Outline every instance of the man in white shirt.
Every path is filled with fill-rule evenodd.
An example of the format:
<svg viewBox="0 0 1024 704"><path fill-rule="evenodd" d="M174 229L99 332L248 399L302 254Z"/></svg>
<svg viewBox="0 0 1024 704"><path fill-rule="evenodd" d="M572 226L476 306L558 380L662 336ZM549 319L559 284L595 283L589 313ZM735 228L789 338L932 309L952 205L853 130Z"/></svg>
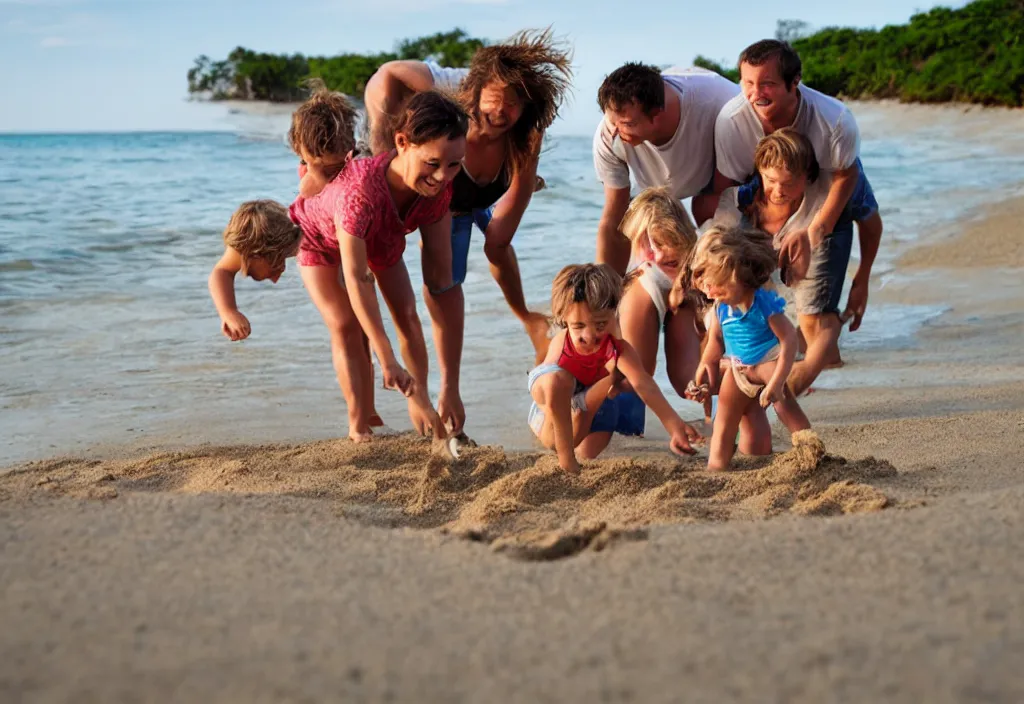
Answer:
<svg viewBox="0 0 1024 704"><path fill-rule="evenodd" d="M621 273L625 273L629 258L629 243L618 228L630 200L631 177L639 190L651 187L668 187L677 199L693 198L692 209L698 224L713 215L716 201L710 194L715 168L714 126L721 108L739 92L739 87L718 74L701 69L671 69L662 74L657 68L639 63L628 63L607 76L599 89L598 102L604 116L595 134L593 145L594 161L598 179L604 184L605 200L598 232L597 261L609 264Z"/></svg>
<svg viewBox="0 0 1024 704"><path fill-rule="evenodd" d="M837 343L843 322L852 318L851 332L859 328L867 304L870 273L881 238L882 224L872 190L863 173L859 158L860 135L853 115L842 102L800 84L802 67L799 56L787 43L775 40L762 40L745 49L739 60L741 94L729 101L722 109L716 121L715 140L717 158L714 191L718 195L727 187L747 181L754 173L754 153L762 137L784 127L792 127L809 139L821 170L830 178L831 184L824 202L807 227L791 233L783 244L783 250L808 246L813 250L834 230L844 212L857 221L861 252L860 265L854 278L845 311L815 316L816 323L802 332L809 346L804 363L798 365L790 379L790 387L798 394L806 390L823 368L840 362ZM835 284L842 287L841 277Z"/></svg>
<svg viewBox="0 0 1024 704"><path fill-rule="evenodd" d="M650 187L667 187L676 199L693 198L692 209L698 223L713 216L716 200L710 193L715 171L714 128L717 115L726 102L740 93L738 86L718 74L701 69L670 69L663 73L656 68L639 63L627 63L607 76L599 89L598 102L604 115L594 137L593 148L595 169L599 180L604 184L604 206L598 230L597 262L609 264L621 274L626 272L630 256L630 243L618 228L631 199L631 180L640 191ZM694 311L688 308L666 317L664 323L665 353L668 378L681 396L699 364L700 344L695 331Z"/></svg>

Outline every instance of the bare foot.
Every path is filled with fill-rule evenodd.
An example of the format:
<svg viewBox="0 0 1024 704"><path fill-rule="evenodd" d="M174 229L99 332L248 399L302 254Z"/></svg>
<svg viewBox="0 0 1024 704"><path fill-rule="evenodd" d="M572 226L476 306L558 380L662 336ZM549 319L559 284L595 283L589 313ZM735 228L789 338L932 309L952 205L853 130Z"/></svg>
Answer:
<svg viewBox="0 0 1024 704"><path fill-rule="evenodd" d="M364 431L354 430L356 429L350 430L348 438L355 443L364 443L371 442L373 438L373 432L368 426Z"/></svg>
<svg viewBox="0 0 1024 704"><path fill-rule="evenodd" d="M384 427L384 422L379 414L377 414L375 410L371 415L368 421L368 424L371 428L376 427Z"/></svg>
<svg viewBox="0 0 1024 704"><path fill-rule="evenodd" d="M549 343L548 333L550 328L550 323L547 316L541 313L531 312L523 323L525 329L535 349L535 364L540 364L546 355L548 349Z"/></svg>

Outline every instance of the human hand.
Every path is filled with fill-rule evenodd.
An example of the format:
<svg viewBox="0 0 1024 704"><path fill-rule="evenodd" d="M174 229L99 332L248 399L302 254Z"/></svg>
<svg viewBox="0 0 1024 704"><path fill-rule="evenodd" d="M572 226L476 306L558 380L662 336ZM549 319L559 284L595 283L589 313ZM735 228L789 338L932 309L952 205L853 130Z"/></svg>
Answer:
<svg viewBox="0 0 1024 704"><path fill-rule="evenodd" d="M232 341L239 341L248 337L251 332L251 327L249 321L241 312L236 310L226 315L221 317L222 327L221 327L223 335Z"/></svg>
<svg viewBox="0 0 1024 704"><path fill-rule="evenodd" d="M711 395L709 384L703 383L698 385L695 381L691 380L685 390L684 394L684 398L698 403L702 403Z"/></svg>
<svg viewBox="0 0 1024 704"><path fill-rule="evenodd" d="M396 360L382 365L383 383L383 389L399 390L405 397L410 397L415 393L416 387L415 380Z"/></svg>
<svg viewBox="0 0 1024 704"><path fill-rule="evenodd" d="M696 430L683 421L680 425L672 429L669 442L670 451L678 455L693 455L697 451L691 446L691 442L695 442L703 437Z"/></svg>
<svg viewBox="0 0 1024 704"><path fill-rule="evenodd" d="M783 397L782 390L783 381L769 381L762 390L759 399L760 407L766 408L777 401L781 401Z"/></svg>
<svg viewBox="0 0 1024 704"><path fill-rule="evenodd" d="M443 387L438 398L437 410L443 425L450 433L455 434L461 433L466 419L466 413L457 388Z"/></svg>
<svg viewBox="0 0 1024 704"><path fill-rule="evenodd" d="M808 230L797 230L785 236L779 248L778 261L781 272L783 283L791 287L805 278L809 267L812 248Z"/></svg>
<svg viewBox="0 0 1024 704"><path fill-rule="evenodd" d="M841 321L844 323L852 318L849 328L851 332L856 331L860 326L865 313L869 294L869 285L867 279L861 280L855 277L851 286L849 294L846 308L841 317Z"/></svg>
<svg viewBox="0 0 1024 704"><path fill-rule="evenodd" d="M423 393L417 393L408 399L408 411L413 428L421 436L431 435L438 440L443 440L446 436L444 425L439 415L431 405Z"/></svg>

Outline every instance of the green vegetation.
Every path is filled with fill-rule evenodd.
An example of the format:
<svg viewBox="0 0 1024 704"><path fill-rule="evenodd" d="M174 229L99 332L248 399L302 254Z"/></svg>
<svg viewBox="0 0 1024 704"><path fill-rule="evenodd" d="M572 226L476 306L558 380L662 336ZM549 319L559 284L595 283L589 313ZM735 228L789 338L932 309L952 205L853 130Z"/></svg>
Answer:
<svg viewBox="0 0 1024 704"><path fill-rule="evenodd" d="M967 102L1018 107L1024 105L1024 0L976 0L960 9L937 8L913 16L908 24L874 29L827 28L803 37L806 25L794 20L780 20L777 35L790 41L801 57L803 64L803 82L828 94L867 98L890 98L908 102ZM738 80L737 72L699 55L694 64L719 72L733 80Z"/></svg>
<svg viewBox="0 0 1024 704"><path fill-rule="evenodd" d="M241 47L236 48L225 60L215 61L204 55L197 58L193 67L188 72L188 90L191 96L213 99L263 100L281 102L303 100L307 93L302 84L307 78L320 77L329 88L350 95L361 96L368 80L381 64L396 59L435 59L442 65L453 67L467 66L474 52L485 44L482 40L470 37L461 28L452 31L400 42L393 51L370 55L346 54L330 57L306 57L300 54L284 55L260 53Z"/></svg>

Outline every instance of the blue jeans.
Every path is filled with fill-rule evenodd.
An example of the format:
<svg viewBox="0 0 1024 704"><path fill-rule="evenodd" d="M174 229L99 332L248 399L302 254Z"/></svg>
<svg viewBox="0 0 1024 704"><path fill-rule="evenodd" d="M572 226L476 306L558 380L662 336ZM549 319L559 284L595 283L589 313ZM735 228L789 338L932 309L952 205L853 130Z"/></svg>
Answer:
<svg viewBox="0 0 1024 704"><path fill-rule="evenodd" d="M485 209L475 209L469 213L457 215L453 215L451 229L452 265L453 285L461 285L466 277L468 265L468 256L472 229L474 222L481 232L485 233L493 214L493 206Z"/></svg>

